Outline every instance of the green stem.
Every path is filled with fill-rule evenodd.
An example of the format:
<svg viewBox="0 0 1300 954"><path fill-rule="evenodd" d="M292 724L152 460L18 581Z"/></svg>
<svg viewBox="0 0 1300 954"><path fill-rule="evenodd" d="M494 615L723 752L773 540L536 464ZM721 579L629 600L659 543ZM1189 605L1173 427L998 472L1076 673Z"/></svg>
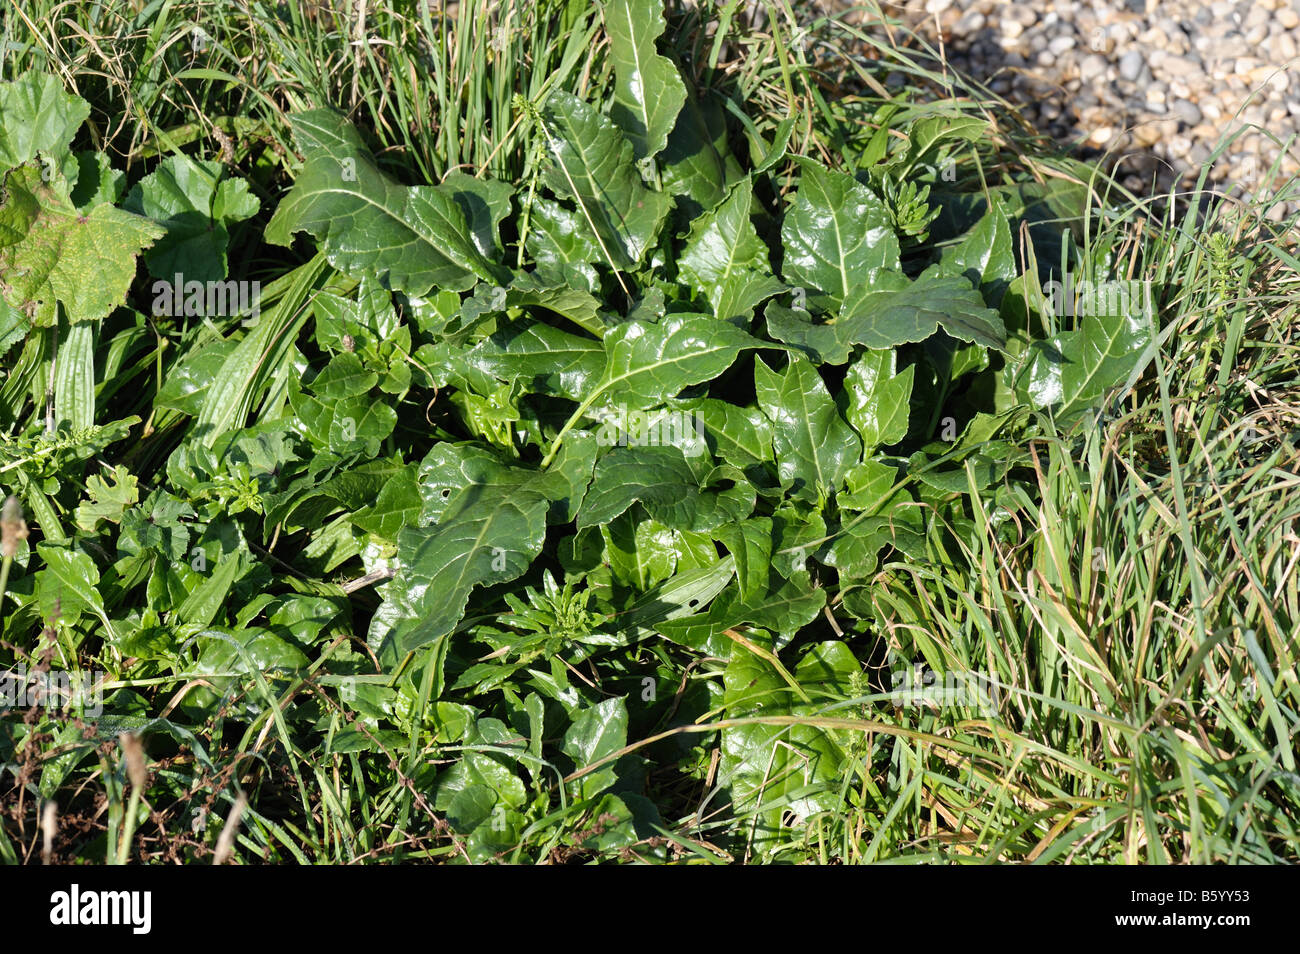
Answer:
<svg viewBox="0 0 1300 954"><path fill-rule="evenodd" d="M587 412L602 392L598 389L593 395L580 404L571 417L567 420L554 440L549 451L540 466L542 470L547 469L559 451L563 438Z"/></svg>
<svg viewBox="0 0 1300 954"><path fill-rule="evenodd" d="M122 836L118 843L117 865L126 865L130 846L136 825L139 805L141 798L141 791L137 786L132 785Z"/></svg>
<svg viewBox="0 0 1300 954"><path fill-rule="evenodd" d="M5 556L0 564L0 611L3 607L3 600L6 590L7 582L13 557Z"/></svg>

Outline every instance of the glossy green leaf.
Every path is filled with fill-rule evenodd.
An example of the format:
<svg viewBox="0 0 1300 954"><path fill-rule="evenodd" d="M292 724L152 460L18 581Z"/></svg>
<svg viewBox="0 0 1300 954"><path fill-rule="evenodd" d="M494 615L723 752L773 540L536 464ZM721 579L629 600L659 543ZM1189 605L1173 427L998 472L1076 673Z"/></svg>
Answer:
<svg viewBox="0 0 1300 954"><path fill-rule="evenodd" d="M743 173L728 145L728 135L724 112L715 95L699 99L689 96L669 136L667 146L660 159L659 173L665 190L678 197L679 206L685 215L693 219L713 208L724 199L730 186L741 178Z"/></svg>
<svg viewBox="0 0 1300 954"><path fill-rule="evenodd" d="M653 635L669 621L690 616L701 611L728 586L735 572L735 561L729 556L708 567L680 572L657 586L650 589L627 610L619 614L617 621L621 629L647 636Z"/></svg>
<svg viewBox="0 0 1300 954"><path fill-rule="evenodd" d="M605 353L599 341L565 332L540 322L519 322L504 327L481 341L464 357L467 363L483 373L506 382L521 381L529 391L577 400L590 390L605 365Z"/></svg>
<svg viewBox="0 0 1300 954"><path fill-rule="evenodd" d="M391 433L396 423L396 413L388 404L372 399L369 392L379 379L375 373L364 368L355 354L345 353L337 356L309 383L292 382L289 392L289 402L311 440L320 447L341 454L363 452L372 457L378 453L379 442Z"/></svg>
<svg viewBox="0 0 1300 954"><path fill-rule="evenodd" d="M487 259L498 259L501 253L500 224L510 214L514 190L509 184L491 178L479 178L460 170L453 170L441 181L440 190L449 195L460 206L474 243L480 253Z"/></svg>
<svg viewBox="0 0 1300 954"><path fill-rule="evenodd" d="M844 383L847 418L861 437L866 448L874 448L899 442L907 435L914 370L911 364L900 373L895 372L896 357L893 350L873 350L867 349L850 365Z"/></svg>
<svg viewBox="0 0 1300 954"><path fill-rule="evenodd" d="M958 244L945 250L939 272L943 275L963 275L983 294L985 302L991 307L996 307L1009 284L1017 277L1016 261L1006 214L1000 203L994 198L992 205Z"/></svg>
<svg viewBox="0 0 1300 954"><path fill-rule="evenodd" d="M599 278L593 265L604 260L599 243L582 213L540 196L535 196L532 201L525 244L526 251L537 266L536 276L548 282L565 283L591 292L599 289Z"/></svg>
<svg viewBox="0 0 1300 954"><path fill-rule="evenodd" d="M686 89L674 65L656 51L655 41L665 29L662 0L605 0L602 10L615 76L614 101L609 115L623 130L632 144L635 157L639 160L654 156L663 149L686 98Z"/></svg>
<svg viewBox="0 0 1300 954"><path fill-rule="evenodd" d="M599 527L605 543L605 558L615 581L644 590L671 577L677 568L680 537L679 532L653 519L645 518L634 509L630 509Z"/></svg>
<svg viewBox="0 0 1300 954"><path fill-rule="evenodd" d="M724 400L709 398L697 398L678 402L674 406L693 415L704 432L705 440L711 452L717 457L740 464L761 463L773 461L771 424L757 407L740 407Z"/></svg>
<svg viewBox="0 0 1300 954"><path fill-rule="evenodd" d="M696 518L700 494L699 484L692 468L680 449L673 447L616 447L598 460L592 483L577 519L578 529L607 523L639 501L654 519L674 529L690 530Z"/></svg>
<svg viewBox="0 0 1300 954"><path fill-rule="evenodd" d="M432 288L463 290L494 276L487 259L479 249L453 189L425 186L404 187L382 174L354 127L331 110L314 110L290 116L295 139L305 158L303 169L266 228L265 239L272 244L289 245L295 232L309 231L319 242L331 265L358 278L367 273L375 274L387 287L421 297Z"/></svg>
<svg viewBox="0 0 1300 954"><path fill-rule="evenodd" d="M88 555L79 551L43 543L36 546L36 551L45 567L37 576L37 595L41 617L51 623L57 620L65 625L73 625L83 612L90 611L100 620L109 639L116 641L117 633L106 612L102 597L97 588L101 578L98 568Z"/></svg>
<svg viewBox="0 0 1300 954"><path fill-rule="evenodd" d="M879 274L853 292L843 305L837 318L827 323L814 323L809 314L770 304L766 310L768 329L773 336L801 350L815 361L836 364L847 362L855 344L872 349L887 349L928 338L940 327L953 337L1001 350L1006 347L1006 332L998 313L986 307L981 297L965 277L944 277L936 272L928 272L913 283L897 274Z"/></svg>
<svg viewBox="0 0 1300 954"><path fill-rule="evenodd" d="M352 522L360 528L394 542L403 527L418 525L423 502L418 485L416 467L412 465L402 469L397 476L386 482L372 505L357 512Z"/></svg>
<svg viewBox="0 0 1300 954"><path fill-rule="evenodd" d="M198 639L199 655L193 670L196 677L202 678L203 683L186 696L182 708L197 716L205 714L218 703L219 693L226 693L237 681L258 680L282 680L306 668L308 662L304 654L291 643L264 629L255 629L232 633L213 627L200 633ZM255 691L249 695L242 695L235 711L249 715L262 711L261 694Z"/></svg>
<svg viewBox="0 0 1300 954"><path fill-rule="evenodd" d="M799 820L817 812L835 810L840 806L839 783L845 751L829 732L807 724L782 725L750 724L723 730L718 780L729 787L735 809L746 813L753 846L762 854L778 841L783 813L790 812ZM724 675L727 717L810 714L816 707L800 703L799 698L767 661L737 645ZM804 693L814 686L810 677Z"/></svg>
<svg viewBox="0 0 1300 954"><path fill-rule="evenodd" d="M398 558L404 570L391 585L403 588L402 600L412 613L388 634L388 640L397 653L404 654L450 634L460 621L472 591L478 586L506 582L521 576L541 550L548 502L540 495L473 485L454 498L436 525L430 528L405 527L398 536Z"/></svg>
<svg viewBox="0 0 1300 954"><path fill-rule="evenodd" d="M740 598L747 601L761 595L767 589L773 544L771 519L756 517L736 523L725 525L716 530L715 534L735 560Z"/></svg>
<svg viewBox="0 0 1300 954"><path fill-rule="evenodd" d="M747 179L736 186L720 206L697 221L679 259L680 272L696 291L708 299L719 319L748 319L756 305L782 290L784 286L770 274L767 246L760 241L750 218L753 207L752 187Z"/></svg>
<svg viewBox="0 0 1300 954"><path fill-rule="evenodd" d="M787 285L803 288L811 301L832 312L854 292L873 269L899 270L899 246L885 206L870 190L846 174L830 170L810 159L799 159L801 174L795 200L786 214L781 233L784 250L783 276Z"/></svg>
<svg viewBox="0 0 1300 954"><path fill-rule="evenodd" d="M603 404L620 403L639 409L648 408L679 393L683 388L716 378L729 368L742 349L760 347L763 343L732 325L705 316L682 315L667 317L659 323L631 321L618 325L607 333L604 342L607 360L595 390L585 401L593 404L598 400Z"/></svg>
<svg viewBox="0 0 1300 954"><path fill-rule="evenodd" d="M805 581L790 581L773 574L759 589L747 597L742 597L737 589L728 589L710 604L706 612L665 622L659 627L664 636L681 645L713 655L728 655L733 641L725 635L727 630L756 626L778 635L778 645L787 644L797 633L820 615L826 602L826 592L819 588L810 588Z"/></svg>
<svg viewBox="0 0 1300 954"><path fill-rule="evenodd" d="M543 123L552 156L544 181L557 195L574 200L586 232L594 234L602 251L602 260L616 269L629 269L639 263L658 235L671 201L668 195L651 191L643 185L633 159L632 146L609 119L571 94L556 91L546 101L542 111Z"/></svg>
<svg viewBox="0 0 1300 954"><path fill-rule="evenodd" d="M858 461L862 448L861 441L841 416L813 365L795 357L783 372L772 371L762 360L755 360L755 386L759 405L772 425L773 442L781 485L795 495L813 502L839 487L850 467Z"/></svg>
<svg viewBox="0 0 1300 954"><path fill-rule="evenodd" d="M624 698L608 698L594 707L581 710L575 716L565 735L561 748L571 758L579 769L589 766L619 750L627 744L628 716ZM577 782L577 798L593 797L608 788L617 778L613 762L586 775Z"/></svg>
<svg viewBox="0 0 1300 954"><path fill-rule="evenodd" d="M1026 401L1041 409L1051 409L1059 421L1066 422L1101 404L1109 392L1126 384L1150 359L1153 347L1151 332L1152 322L1145 313L1134 311L1127 314L1094 314L1079 318L1079 327L1047 341L1032 343L1017 383L1018 390Z"/></svg>

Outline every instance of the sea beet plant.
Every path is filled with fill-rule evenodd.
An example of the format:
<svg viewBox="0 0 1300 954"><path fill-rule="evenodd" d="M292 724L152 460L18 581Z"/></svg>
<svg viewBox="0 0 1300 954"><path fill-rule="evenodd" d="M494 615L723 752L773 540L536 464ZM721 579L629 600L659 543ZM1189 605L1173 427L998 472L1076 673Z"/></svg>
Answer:
<svg viewBox="0 0 1300 954"><path fill-rule="evenodd" d="M883 728L863 701L881 680L879 574L943 563L973 525L972 498L1009 499L1034 493L1034 428L1097 414L1149 361L1157 317L1098 304L1060 317L1013 237L1045 190L1034 184L960 193L932 172L980 135L968 119L900 121L853 166L834 168L732 124L657 45L666 25L656 0L611 0L603 6L613 93L601 102L558 88L514 106L531 137L528 170L518 183L457 169L435 184L407 184L367 146L368 134L328 107L291 114L294 174L260 237L305 262L258 287L260 314L213 313L200 288L197 318L154 308L154 282L251 283L231 236L258 226L259 199L224 164L175 153L131 185L104 154L69 149L89 108L44 73L0 85L0 343L9 377L0 393L0 474L24 500L35 528L0 601L4 645L15 663L97 673L103 708L79 730L5 721L0 761L30 759L35 731L59 731L64 753L27 777L43 799L61 799L79 767L124 729L149 740L154 804L186 804L187 853L202 857L239 789L253 790L238 843L256 857L401 857L412 833L429 840L422 856L478 860L565 857L770 856L820 814L854 810L865 796L848 780L890 754L864 740ZM380 796L362 809L320 799L341 773ZM107 841L67 849L124 858L118 801ZM922 635L908 633L888 650L937 664ZM965 702L970 717L997 718L997 697ZM690 793L702 780L726 795L703 809ZM223 769L233 751L256 757ZM104 771L121 792L122 766Z"/></svg>

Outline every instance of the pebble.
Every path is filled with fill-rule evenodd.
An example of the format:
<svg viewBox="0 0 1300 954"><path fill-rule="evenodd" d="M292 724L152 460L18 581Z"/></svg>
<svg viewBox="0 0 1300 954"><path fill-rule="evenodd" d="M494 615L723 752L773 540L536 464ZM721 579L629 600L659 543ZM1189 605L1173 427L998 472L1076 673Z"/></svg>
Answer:
<svg viewBox="0 0 1300 954"><path fill-rule="evenodd" d="M1177 99L1172 104L1169 110L1190 127L1195 127L1201 122L1202 113L1196 104L1186 99Z"/></svg>
<svg viewBox="0 0 1300 954"><path fill-rule="evenodd" d="M1201 65L1190 56L1168 55L1161 60L1160 69L1168 75L1186 77L1201 72Z"/></svg>
<svg viewBox="0 0 1300 954"><path fill-rule="evenodd" d="M1078 66L1080 79L1085 83L1090 83L1096 80L1106 73L1109 65L1104 57L1098 54L1090 54Z"/></svg>
<svg viewBox="0 0 1300 954"><path fill-rule="evenodd" d="M1141 73L1142 69L1146 64L1141 51L1137 50L1130 50L1123 55L1119 63L1119 72L1122 78L1129 81L1136 81Z"/></svg>
<svg viewBox="0 0 1300 954"><path fill-rule="evenodd" d="M1270 11L1258 5L1254 5L1247 15L1243 25L1248 30L1258 26L1266 26L1270 19L1269 15Z"/></svg>
<svg viewBox="0 0 1300 954"><path fill-rule="evenodd" d="M1061 36L1052 39L1048 45L1048 50L1056 57L1058 57L1075 47L1075 39L1071 36Z"/></svg>

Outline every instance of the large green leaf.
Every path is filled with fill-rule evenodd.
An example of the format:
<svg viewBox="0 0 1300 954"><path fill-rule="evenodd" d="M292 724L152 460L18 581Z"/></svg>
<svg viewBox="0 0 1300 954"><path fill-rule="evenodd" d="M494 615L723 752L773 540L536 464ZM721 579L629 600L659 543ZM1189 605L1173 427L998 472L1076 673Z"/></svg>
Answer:
<svg viewBox="0 0 1300 954"><path fill-rule="evenodd" d="M853 291L834 320L821 324L814 323L809 314L771 304L764 310L771 335L803 351L818 363L842 364L848 361L854 344L877 350L926 339L940 327L953 337L998 349L1006 348L1006 330L998 313L986 307L982 298L965 277L945 276L930 270L912 283L898 273L876 273L871 280Z"/></svg>
<svg viewBox="0 0 1300 954"><path fill-rule="evenodd" d="M508 465L492 452L479 445L442 442L435 445L420 463L417 472L417 484L422 503L419 523L423 525L439 521L460 493L476 488L488 494L499 492L540 495L551 503L548 522L563 523L573 519L590 483L597 453L596 437L585 431L573 431L554 463L545 471Z"/></svg>
<svg viewBox="0 0 1300 954"><path fill-rule="evenodd" d="M616 447L597 461L593 480L577 520L577 528L606 524L636 502L640 502L654 519L674 529L689 530L695 520L700 496L699 481L681 450L675 447Z"/></svg>
<svg viewBox="0 0 1300 954"><path fill-rule="evenodd" d="M43 618L52 623L57 619L65 625L73 625L81 614L88 610L98 617L110 639L116 640L117 634L106 612L102 597L97 587L100 582L100 573L93 560L83 552L41 542L35 549L46 566L37 576L36 592L40 612Z"/></svg>
<svg viewBox="0 0 1300 954"><path fill-rule="evenodd" d="M661 625L661 634L682 645L714 655L726 655L731 641L724 633L745 625L756 626L777 634L779 645L784 645L821 613L826 602L826 591L821 588L810 588L805 581L782 580L773 573L772 581L747 597L742 596L738 588L728 589L716 598L705 613L668 621Z"/></svg>
<svg viewBox="0 0 1300 954"><path fill-rule="evenodd" d="M735 809L746 814L746 830L752 832L752 844L761 854L778 843L783 814L790 812L799 821L816 812L840 808L844 752L840 743L828 732L809 724L777 725L759 723L727 728L722 735L719 781L729 787ZM813 715L818 707L803 702L767 660L738 645L724 674L725 702L728 717ZM849 675L859 667L850 650L841 642L815 647L793 675L806 696L818 691L847 696Z"/></svg>
<svg viewBox="0 0 1300 954"><path fill-rule="evenodd" d="M10 305L31 316L36 326L54 325L56 301L61 302L71 323L103 319L124 301L135 274L136 256L164 234L164 230L149 220L101 203L83 215L72 205L65 180L56 172L48 183L33 162L13 170L3 182L7 197L0 209L0 293Z"/></svg>
<svg viewBox="0 0 1300 954"><path fill-rule="evenodd" d="M448 812L449 820L455 819L457 824L468 827L483 810L483 806L471 807L467 802L485 800L489 805L521 807L527 796L525 788L510 766L507 751L517 746L514 733L498 719L473 717L474 711L462 706L471 718L464 724L463 741L467 747L463 757L450 766L438 779L434 799L434 807ZM438 708L445 711L451 704L439 703ZM489 860L488 855L478 860ZM492 825L479 825L490 829Z"/></svg>
<svg viewBox="0 0 1300 954"><path fill-rule="evenodd" d="M801 177L793 205L786 214L782 229L784 260L782 271L786 284L804 289L811 303L823 310L835 311L874 269L899 270L899 247L886 207L868 188L842 172L832 171L809 159L800 159Z"/></svg>
<svg viewBox="0 0 1300 954"><path fill-rule="evenodd" d="M600 343L594 339L570 334L540 322L519 322L501 329L479 342L465 357L466 363L483 373L507 382L518 380L531 392L580 400L599 376L605 364L605 355Z"/></svg>
<svg viewBox="0 0 1300 954"><path fill-rule="evenodd" d="M867 449L900 442L907 435L914 373L914 366L910 365L900 373L895 373L895 354L892 349L882 350L866 350L849 367L844 384L847 418L857 431Z"/></svg>
<svg viewBox="0 0 1300 954"><path fill-rule="evenodd" d="M174 409L190 415L197 415L201 410L206 393L218 379L224 363L240 343L232 338L222 338L208 343L192 351L179 363L170 370L155 400L155 406Z"/></svg>
<svg viewBox="0 0 1300 954"><path fill-rule="evenodd" d="M44 73L27 72L15 81L0 84L0 174L30 161L40 152L52 155L63 152L91 111L89 105L79 97L65 92L56 77Z"/></svg>
<svg viewBox="0 0 1300 954"><path fill-rule="evenodd" d="M387 642L399 656L450 634L459 622L475 586L506 582L521 576L541 550L548 502L541 494L522 492L515 488L472 486L465 489L453 501L433 528L406 527L398 536L398 559L403 569L392 585L401 589L400 602L404 617L387 635Z"/></svg>
<svg viewBox="0 0 1300 954"><path fill-rule="evenodd" d="M705 296L719 319L750 318L754 307L767 298L781 291L784 286L771 275L767 247L759 238L750 218L753 207L752 187L747 179L737 185L719 207L696 221L678 262L681 274L697 292Z"/></svg>
<svg viewBox="0 0 1300 954"><path fill-rule="evenodd" d="M848 471L859 459L862 448L859 438L841 417L814 366L800 358L793 358L783 372L772 371L762 360L755 360L755 387L759 405L772 424L773 441L781 484L796 496L813 501L839 487Z"/></svg>
<svg viewBox="0 0 1300 954"><path fill-rule="evenodd" d="M853 521L840 531L826 556L826 563L837 568L843 578L866 577L875 569L879 553L887 546L892 546L914 559L925 560L924 527L920 509L916 507L896 507L889 516L865 517Z"/></svg>
<svg viewBox="0 0 1300 954"><path fill-rule="evenodd" d="M736 564L738 586L741 599L746 600L760 595L767 588L773 543L771 519L762 517L754 518L718 528L714 534L731 554Z"/></svg>
<svg viewBox="0 0 1300 954"><path fill-rule="evenodd" d="M371 399L369 391L378 381L377 374L364 368L355 354L345 352L332 359L325 369L308 383L292 382L289 392L290 404L309 437L317 446L341 454L363 452L370 458L378 453L379 443L391 433L396 424L397 414L388 404Z"/></svg>
<svg viewBox="0 0 1300 954"><path fill-rule="evenodd" d="M417 486L423 502L419 523L426 525L439 521L458 493L472 486L485 490L517 487L527 478L500 460L498 456L486 448L472 443L453 443L445 441L435 444L417 467Z"/></svg>
<svg viewBox="0 0 1300 954"><path fill-rule="evenodd" d="M396 541L398 534L405 526L417 526L423 504L417 481L417 469L415 465L408 465L395 477L385 483L373 504L356 513L353 519L354 525L391 541Z"/></svg>
<svg viewBox="0 0 1300 954"><path fill-rule="evenodd" d="M592 265L604 260L597 240L581 211L569 209L558 203L536 195L532 201L525 244L526 251L537 265L536 277L545 281L567 284L593 292L599 288L599 277Z"/></svg>
<svg viewBox="0 0 1300 954"><path fill-rule="evenodd" d="M181 707L195 716L203 717L233 685L240 678L230 673L253 675L259 681L275 677L283 678L307 668L307 657L293 644L266 630L257 628L232 633L214 628L204 630L198 634L197 645L199 653L194 669L195 675L203 677L198 686L187 695ZM251 715L261 710L260 693L240 694L236 710L242 715Z"/></svg>
<svg viewBox="0 0 1300 954"><path fill-rule="evenodd" d="M602 11L615 73L614 103L610 111L611 117L627 134L638 160L652 157L662 150L686 98L685 86L672 63L656 52L655 41L665 29L662 0L605 0Z"/></svg>
<svg viewBox="0 0 1300 954"><path fill-rule="evenodd" d="M596 706L578 711L567 731L561 747L563 752L571 757L578 768L585 768L616 752L627 744L628 715L624 698L608 698ZM578 798L591 798L610 786L616 779L614 764L610 763L584 776L578 783Z"/></svg>
<svg viewBox="0 0 1300 954"><path fill-rule="evenodd" d="M692 219L715 207L726 195L728 188L744 175L728 144L728 133L723 110L715 96L699 100L691 96L687 101L669 137L667 147L660 159L660 177L665 190L679 197L679 205L685 215Z"/></svg>
<svg viewBox="0 0 1300 954"><path fill-rule="evenodd" d="M460 170L453 170L441 181L440 190L453 198L462 209L473 240L480 253L486 258L495 259L500 257L500 223L511 211L514 189L507 183L492 179L476 177Z"/></svg>
<svg viewBox="0 0 1300 954"><path fill-rule="evenodd" d="M295 139L305 158L304 166L289 194L282 200L264 234L268 243L289 245L295 232L307 231L317 238L331 265L357 278L371 272L390 288L423 297L431 288L466 290L480 280L494 280L494 271L476 244L454 187L402 186L382 174L354 127L332 110L314 110L290 116Z"/></svg>
<svg viewBox="0 0 1300 954"><path fill-rule="evenodd" d="M668 195L646 189L634 164L632 146L609 119L573 95L556 90L547 98L541 113L552 161L544 179L556 194L574 200L587 233L594 233L607 264L619 269L629 269L640 262L657 237L672 200Z"/></svg>
<svg viewBox="0 0 1300 954"><path fill-rule="evenodd" d="M773 461L771 424L759 409L753 406L741 407L724 400L708 398L698 398L679 402L674 406L695 415L697 424L702 427L707 445L717 457L742 465Z"/></svg>
<svg viewBox="0 0 1300 954"><path fill-rule="evenodd" d="M621 403L632 409L649 408L675 395L688 386L712 380L728 369L743 348L761 347L764 343L732 325L706 316L674 314L657 323L629 321L612 328L605 336L606 363L595 389L586 399L587 405Z"/></svg>
<svg viewBox="0 0 1300 954"><path fill-rule="evenodd" d="M735 571L734 561L728 556L709 566L677 573L671 578L645 592L627 611L619 614L616 620L620 630L644 637L652 636L666 621L687 617L698 612L726 588Z"/></svg>
<svg viewBox="0 0 1300 954"><path fill-rule="evenodd" d="M1079 327L1047 341L1032 343L1017 381L1017 388L1023 399L1038 408L1051 409L1058 420L1064 423L1101 404L1108 392L1125 384L1150 360L1153 348L1151 329L1154 322L1143 312L1134 310L1126 314L1092 314L1079 318Z"/></svg>
<svg viewBox="0 0 1300 954"><path fill-rule="evenodd" d="M672 576L679 566L683 569L700 568L713 565L718 559L717 551L703 534L674 530L656 520L645 517L634 509L630 509L600 528L605 542L604 560L608 562L613 579L642 591Z"/></svg>
<svg viewBox="0 0 1300 954"><path fill-rule="evenodd" d="M964 275L981 291L987 304L996 308L1009 284L1016 276L1016 261L1006 214L1000 202L994 199L990 208L968 232L960 243L945 250L939 272L944 275Z"/></svg>
<svg viewBox="0 0 1300 954"><path fill-rule="evenodd" d="M169 280L179 272L186 281L216 281L226 277L229 227L257 213L260 203L242 179L223 179L221 162L196 160L180 155L168 158L153 172L135 185L127 197L125 209L154 220L166 229L166 236L145 255L150 274Z"/></svg>

